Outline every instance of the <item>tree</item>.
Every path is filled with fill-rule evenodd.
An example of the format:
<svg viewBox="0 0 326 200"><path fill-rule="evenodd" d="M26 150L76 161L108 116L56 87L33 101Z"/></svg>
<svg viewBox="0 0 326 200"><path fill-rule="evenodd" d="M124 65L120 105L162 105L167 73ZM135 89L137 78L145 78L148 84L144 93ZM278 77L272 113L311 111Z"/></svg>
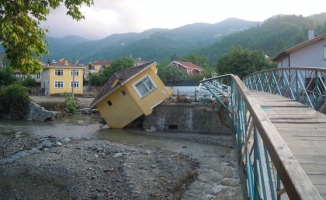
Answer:
<svg viewBox="0 0 326 200"><path fill-rule="evenodd" d="M135 62L132 58L126 57L120 57L115 60L111 62L111 66L102 65L103 68L102 73L103 74L94 74L90 75L89 81L90 85L95 86L103 86L111 77L114 73L121 70L130 68L134 66Z"/></svg>
<svg viewBox="0 0 326 200"><path fill-rule="evenodd" d="M257 50L253 51L248 49L244 49L240 46L236 47L232 47L232 51L221 56L220 56L214 64L219 75L227 74L231 74L238 75L241 79L250 74L254 72L262 70L276 67L276 63L272 63L266 60L264 53L262 50Z"/></svg>
<svg viewBox="0 0 326 200"><path fill-rule="evenodd" d="M168 66L170 67L160 68L158 70L158 75L162 81L165 85L170 85L172 86L175 81L187 80L189 76L188 75L186 71L177 67L173 66Z"/></svg>
<svg viewBox="0 0 326 200"><path fill-rule="evenodd" d="M295 41L296 45L304 42L308 39L302 31L298 33L295 35Z"/></svg>
<svg viewBox="0 0 326 200"><path fill-rule="evenodd" d="M93 0L34 0L30 1L26 0L2 0L0 3L0 41L5 50L8 58L11 62L11 67L20 71L25 74L33 73L34 74L40 73L42 69L42 63L40 60L43 54L48 54L47 45L41 40L46 36L45 32L49 32L48 29L39 27L41 21L46 21L46 17L50 12L50 8L55 9L59 6L61 2L64 2L68 10L66 14L77 20L83 19L85 18L80 11L80 6L85 5L90 6L93 2Z"/></svg>
<svg viewBox="0 0 326 200"><path fill-rule="evenodd" d="M178 61L179 60L179 56L175 53L176 54L172 55L170 59L172 60L170 61Z"/></svg>
<svg viewBox="0 0 326 200"><path fill-rule="evenodd" d="M5 86L11 85L12 84L16 82L17 80L17 79L14 74L14 71L8 66L9 67L5 67L1 70L0 71L0 86L4 85Z"/></svg>

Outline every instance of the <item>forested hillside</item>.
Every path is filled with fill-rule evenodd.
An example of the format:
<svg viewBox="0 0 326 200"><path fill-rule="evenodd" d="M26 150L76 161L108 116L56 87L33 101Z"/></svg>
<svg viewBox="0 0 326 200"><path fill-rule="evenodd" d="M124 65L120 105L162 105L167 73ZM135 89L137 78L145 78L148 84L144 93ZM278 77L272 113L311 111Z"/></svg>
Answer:
<svg viewBox="0 0 326 200"><path fill-rule="evenodd" d="M308 28L315 27L315 34L321 34L326 32L326 25L323 25L319 22L309 17L305 17L292 15L287 15L285 16L280 16L267 20L263 24L249 28L249 29L225 37L220 41L206 47L201 48L192 52L196 53L201 54L209 56L211 63L216 61L219 56L223 54L231 51L231 47L240 45L244 48L247 48L252 50L261 49L265 52L266 55L272 57L277 55L284 50L291 47L303 42L307 40ZM319 15L314 16L319 18Z"/></svg>
<svg viewBox="0 0 326 200"><path fill-rule="evenodd" d="M76 55L79 61L83 56L85 56L88 54L96 52L103 47L113 49L120 48L122 42L126 45L135 41L145 38L147 38L154 33L158 31L163 31L166 29L150 29L140 33L135 33L115 34L111 35L103 39L95 41L91 41L79 44L67 49L57 52L50 52L50 55L46 55L46 57L48 57L52 60L57 60L61 58L65 58L69 60L71 62ZM84 63L93 62L100 59L94 58L94 59L86 62ZM79 62L82 63L84 62Z"/></svg>
<svg viewBox="0 0 326 200"><path fill-rule="evenodd" d="M92 62L95 60L111 60L121 56L127 56L140 57L144 60L160 60L165 57L169 56L174 53L180 54L184 54L194 49L208 45L220 40L224 36L235 32L241 29L243 30L259 23L260 22L253 22L234 18L230 18L215 24L200 23L192 24L167 31L160 31L153 34L148 38L145 38L134 42L129 45L112 47L107 46L89 55L80 58L80 62L85 63Z"/></svg>

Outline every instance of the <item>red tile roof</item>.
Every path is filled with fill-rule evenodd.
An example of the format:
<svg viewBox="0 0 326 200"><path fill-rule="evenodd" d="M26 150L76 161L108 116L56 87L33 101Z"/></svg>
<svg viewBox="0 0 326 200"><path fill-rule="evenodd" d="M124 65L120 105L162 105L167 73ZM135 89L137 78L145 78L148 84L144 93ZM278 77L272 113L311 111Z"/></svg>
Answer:
<svg viewBox="0 0 326 200"><path fill-rule="evenodd" d="M105 64L106 65L110 65L111 63L111 61L96 61L90 64L93 65L101 65Z"/></svg>
<svg viewBox="0 0 326 200"><path fill-rule="evenodd" d="M190 62L178 61L173 61L174 63L183 65L185 67L191 69L195 69L199 71L201 71L204 69Z"/></svg>
<svg viewBox="0 0 326 200"><path fill-rule="evenodd" d="M150 67L151 66L157 62L154 61L153 61L137 66L122 70L114 73L108 81L104 86L102 90L99 93L94 99L92 103L90 104L89 108L92 108L98 103L113 92L115 90L118 88L123 84L127 82L133 78L133 76L142 71ZM117 80L115 79L119 79L119 82L114 86L116 87L111 88L111 85Z"/></svg>
<svg viewBox="0 0 326 200"><path fill-rule="evenodd" d="M69 62L68 63L67 61L68 65L65 65L65 60L61 60L63 61L59 61L50 65L51 66L74 66L74 64Z"/></svg>

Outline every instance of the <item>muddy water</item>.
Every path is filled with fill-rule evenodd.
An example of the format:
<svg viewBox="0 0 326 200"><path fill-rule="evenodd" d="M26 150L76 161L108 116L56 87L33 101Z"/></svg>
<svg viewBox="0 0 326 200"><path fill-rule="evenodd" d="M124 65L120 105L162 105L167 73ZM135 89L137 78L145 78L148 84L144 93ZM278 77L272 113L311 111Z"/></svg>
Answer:
<svg viewBox="0 0 326 200"><path fill-rule="evenodd" d="M100 118L97 116L92 116L74 115L66 118L62 118L56 121L41 122L25 121L17 121L5 119L0 119L0 134L7 135L12 134L16 132L20 132L25 135L29 136L33 135L42 136L47 136L52 135L58 137L90 137L100 128L100 124L96 121Z"/></svg>
<svg viewBox="0 0 326 200"><path fill-rule="evenodd" d="M188 140L154 136L150 136L145 133L133 133L132 130L125 131L120 129L111 129L99 130L101 124L97 123L98 117L92 116L75 115L67 118L63 118L57 121L49 122L23 122L0 119L0 134L8 135L17 132L27 135L47 136L52 135L58 137L93 137L102 140L107 140L114 142L132 144L148 147L161 147L169 150L187 155L197 159L201 164L199 170L199 174L198 178L189 188L185 193L183 199L231 199L233 200L242 199L241 188L239 184L238 173L235 161L235 151L231 148L217 145L196 143ZM187 134L191 136L188 132Z"/></svg>

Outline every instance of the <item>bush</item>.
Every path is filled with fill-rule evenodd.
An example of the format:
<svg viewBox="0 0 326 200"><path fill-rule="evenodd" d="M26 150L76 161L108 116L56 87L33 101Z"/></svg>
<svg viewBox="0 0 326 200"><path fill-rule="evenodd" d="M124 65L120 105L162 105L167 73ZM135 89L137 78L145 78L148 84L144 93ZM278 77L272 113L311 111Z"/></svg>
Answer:
<svg viewBox="0 0 326 200"><path fill-rule="evenodd" d="M1 70L0 71L0 86L7 86L12 84L16 82L17 80L17 79L14 74L14 71L9 67L5 67Z"/></svg>
<svg viewBox="0 0 326 200"><path fill-rule="evenodd" d="M61 93L61 96L64 96L66 99L64 103L65 105L65 111L69 113L70 111L70 113L74 113L74 115L77 111L76 109L77 105L75 101L71 96L71 94L64 92L66 93Z"/></svg>
<svg viewBox="0 0 326 200"><path fill-rule="evenodd" d="M0 115L3 114L9 114L11 115L11 119L20 120L24 120L27 113L29 109L29 95L28 88L17 84L5 88L0 91Z"/></svg>
<svg viewBox="0 0 326 200"><path fill-rule="evenodd" d="M36 83L35 79L30 76L29 76L24 80L22 81L22 85L26 87L28 87L35 88L36 84Z"/></svg>

